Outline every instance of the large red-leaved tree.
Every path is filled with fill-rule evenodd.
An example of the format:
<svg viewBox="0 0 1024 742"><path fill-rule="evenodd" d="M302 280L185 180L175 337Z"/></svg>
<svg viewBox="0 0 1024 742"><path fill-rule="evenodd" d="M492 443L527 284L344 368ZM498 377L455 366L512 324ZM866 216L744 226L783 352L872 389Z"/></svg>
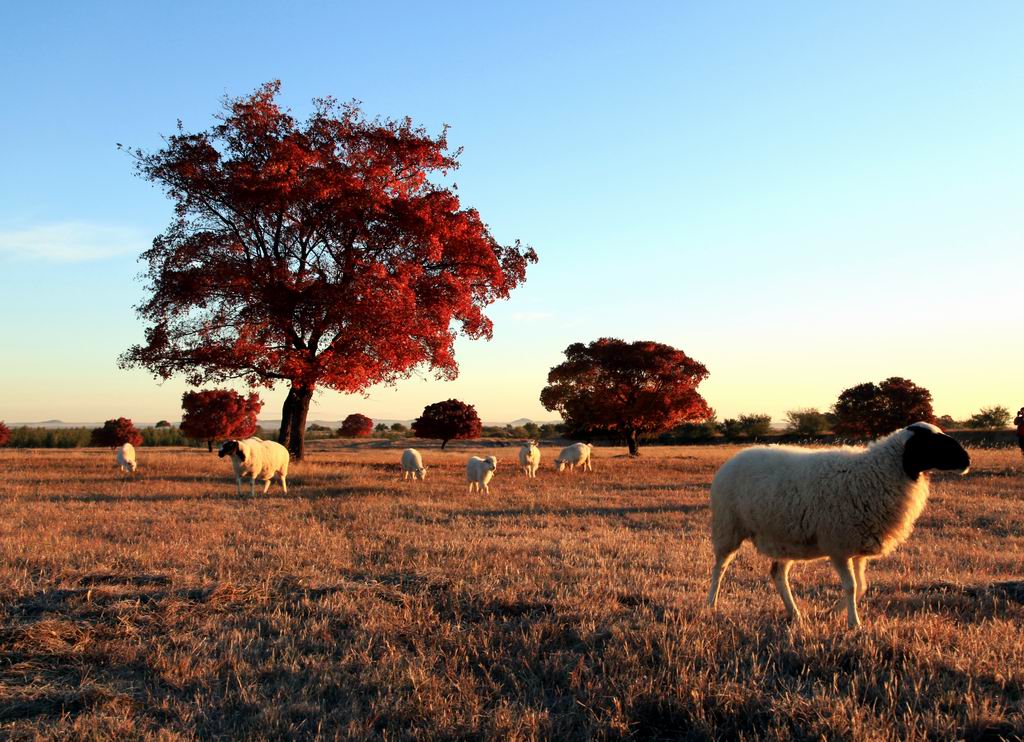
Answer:
<svg viewBox="0 0 1024 742"><path fill-rule="evenodd" d="M0 421L0 447L5 447L10 443L11 433L9 428L4 421Z"/></svg>
<svg viewBox="0 0 1024 742"><path fill-rule="evenodd" d="M482 430L482 424L474 406L455 399L450 399L425 406L422 415L411 423L414 437L439 439L443 441L440 449L444 450L448 442L453 439L469 439L479 437Z"/></svg>
<svg viewBox="0 0 1024 742"><path fill-rule="evenodd" d="M835 428L836 433L861 437L877 437L919 421L935 422L930 391L905 378L891 377L877 384L871 382L863 383L847 389L841 393L833 408L837 421Z"/></svg>
<svg viewBox="0 0 1024 742"><path fill-rule="evenodd" d="M370 435L373 430L373 424L372 419L359 413L354 413L349 415L342 421L342 425L338 430L338 434L343 437L365 437Z"/></svg>
<svg viewBox="0 0 1024 742"><path fill-rule="evenodd" d="M140 176L162 187L174 203L176 217L143 256L148 264L148 298L137 310L147 324L144 344L133 346L119 359L123 367L143 367L164 379L181 372L193 384L240 378L255 386L288 383L279 438L301 459L308 406L318 387L353 393L379 383L395 383L423 365L443 379L457 376L453 345L457 329L471 338L490 338L493 326L483 310L522 283L536 252L520 244L500 245L475 209L463 207L453 189L439 180L457 167L459 151L449 151L445 129L435 136L405 120L367 119L355 104L340 104L330 98L314 100L312 113L301 123L278 104L279 83L272 81L247 97L227 100L215 127L192 134L180 127L158 151L130 150Z"/></svg>
<svg viewBox="0 0 1024 742"><path fill-rule="evenodd" d="M182 399L183 414L180 429L185 436L198 440L205 440L208 445L208 451L212 452L214 439L244 439L253 435L258 428L257 416L262 408L263 404L259 396L254 392L245 397L233 390L221 389L193 391L184 393Z"/></svg>
<svg viewBox="0 0 1024 742"><path fill-rule="evenodd" d="M105 447L117 447L127 443L137 446L142 446L143 438L140 432L135 427L131 419L122 417L120 418L107 420L101 428L92 429L90 437L91 445Z"/></svg>
<svg viewBox="0 0 1024 742"><path fill-rule="evenodd" d="M549 371L547 387L541 391L540 400L546 409L559 412L570 430L577 434L590 435L608 434L626 439L630 455L638 456L640 437L668 430L684 422L707 419L713 412L696 388L708 375L706 368L680 350L652 341L627 342L612 338L603 338L587 344L574 343L565 350L566 360Z"/></svg>

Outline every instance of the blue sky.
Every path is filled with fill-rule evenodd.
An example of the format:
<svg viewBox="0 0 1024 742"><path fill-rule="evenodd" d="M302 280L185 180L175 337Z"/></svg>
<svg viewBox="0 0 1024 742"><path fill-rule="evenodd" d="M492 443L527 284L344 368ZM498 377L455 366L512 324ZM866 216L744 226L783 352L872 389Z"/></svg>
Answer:
<svg viewBox="0 0 1024 742"><path fill-rule="evenodd" d="M6 310L1 325L0 420L177 419L183 385L116 369L116 356L143 334L131 308L142 296L135 257L170 220L170 202L137 177L116 142L153 149L180 118L188 129L206 128L223 95L245 95L270 78L283 80L282 100L302 115L315 95L358 98L370 115L406 116L432 129L449 123L451 144L466 148L456 177L464 203L477 207L500 240L522 239L536 247L541 259L511 300L493 307L494 341L458 344L461 378L449 384L419 377L360 398L325 391L314 401L313 418L337 419L357 410L376 418L411 418L430 402L454 396L473 402L486 420L550 419L537 400L546 375L569 343L609 336L670 342L706 364L712 376L701 388L720 416L830 405L845 386L905 375L933 390L937 412L962 417L987 404L1024 405L1024 351L1020 342L1024 169L1024 5L1017 3L609 3L423 4L273 3L41 3L0 9L6 112L0 119L0 286ZM265 417L276 417L284 390L265 394Z"/></svg>

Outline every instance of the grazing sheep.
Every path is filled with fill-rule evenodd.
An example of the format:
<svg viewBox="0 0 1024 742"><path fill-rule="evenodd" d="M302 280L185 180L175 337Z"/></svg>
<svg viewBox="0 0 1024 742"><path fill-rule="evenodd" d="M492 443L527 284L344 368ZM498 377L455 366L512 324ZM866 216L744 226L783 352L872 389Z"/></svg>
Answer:
<svg viewBox="0 0 1024 742"><path fill-rule="evenodd" d="M286 480L289 462L289 451L279 443L253 437L241 441L229 440L222 445L218 453L219 457L229 456L232 461L236 479L237 493L241 496L241 481L243 476L250 479L250 494L255 495L255 480L260 477L265 483L263 494L267 494L273 477L278 475L284 493L288 494Z"/></svg>
<svg viewBox="0 0 1024 742"><path fill-rule="evenodd" d="M865 561L888 553L908 537L929 493L927 469L967 471L970 463L968 454L956 441L931 424L920 422L895 432L863 449L847 447L834 450L811 450L785 446L753 447L736 454L719 469L711 485L711 529L715 559L707 604L714 609L722 577L744 539L751 539L758 551L772 558L770 574L792 620L801 618L791 592L787 575L794 560L830 559L842 583L849 627L859 626L856 602L866 589Z"/></svg>
<svg viewBox="0 0 1024 742"><path fill-rule="evenodd" d="M497 458L493 456L482 458L473 456L469 458L466 471L469 484L469 492L478 491L482 488L485 493L489 494L489 489L488 484L495 472L497 464Z"/></svg>
<svg viewBox="0 0 1024 742"><path fill-rule="evenodd" d="M401 463L403 475L403 481L411 477L415 480L424 480L427 472L427 468L423 466L421 454L416 449L408 448L403 451L401 458Z"/></svg>
<svg viewBox="0 0 1024 742"><path fill-rule="evenodd" d="M562 449L554 464L557 472L562 472L567 465L571 473L578 465L586 471L592 471L592 445L585 443L576 443Z"/></svg>
<svg viewBox="0 0 1024 742"><path fill-rule="evenodd" d="M537 469L539 468L541 460L541 453L535 441L527 441L519 450L519 462L522 469L528 478L535 478Z"/></svg>
<svg viewBox="0 0 1024 742"><path fill-rule="evenodd" d="M117 448L115 456L117 466L121 471L129 476L133 477L137 469L137 464L135 448L131 443L125 443Z"/></svg>

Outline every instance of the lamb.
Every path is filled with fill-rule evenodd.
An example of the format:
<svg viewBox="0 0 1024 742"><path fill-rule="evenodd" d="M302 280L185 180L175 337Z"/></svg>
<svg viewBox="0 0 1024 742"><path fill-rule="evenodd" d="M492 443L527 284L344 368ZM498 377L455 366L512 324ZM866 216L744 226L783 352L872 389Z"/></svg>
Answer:
<svg viewBox="0 0 1024 742"><path fill-rule="evenodd" d="M403 451L401 458L401 463L404 481L410 477L415 480L424 480L427 472L427 468L423 466L421 454L416 449L408 448Z"/></svg>
<svg viewBox="0 0 1024 742"><path fill-rule="evenodd" d="M469 484L469 492L478 491L482 488L484 493L489 494L489 489L488 484L496 470L497 462L497 458L493 456L482 458L475 456L469 458L466 471Z"/></svg>
<svg viewBox="0 0 1024 742"><path fill-rule="evenodd" d="M289 462L289 452L283 445L272 441L265 441L255 436L241 441L228 440L221 447L218 453L219 457L229 456L232 461L236 479L237 493L241 496L241 481L243 476L250 479L250 495L255 495L255 480L260 477L265 483L263 494L267 493L274 475L279 477L284 494L288 494L286 481Z"/></svg>
<svg viewBox="0 0 1024 742"><path fill-rule="evenodd" d="M127 442L116 449L115 459L117 467L124 473L133 478L137 468L137 464L135 448L132 444Z"/></svg>
<svg viewBox="0 0 1024 742"><path fill-rule="evenodd" d="M866 591L865 569L867 560L887 554L908 538L930 492L926 470L934 469L967 472L970 464L969 454L957 442L932 424L917 422L864 448L847 447L835 450L810 450L785 446L753 447L736 454L719 469L711 485L711 531L715 559L707 605L714 610L722 577L743 541L750 538L758 551L772 558L770 574L792 620L798 621L801 617L789 587L788 574L794 560L830 559L842 585L847 616L850 629L860 625L856 602Z"/></svg>
<svg viewBox="0 0 1024 742"><path fill-rule="evenodd" d="M570 472L574 470L576 466L580 466L586 471L592 471L592 445L585 443L576 443L562 449L554 464L557 472L562 472L567 465Z"/></svg>
<svg viewBox="0 0 1024 742"><path fill-rule="evenodd" d="M541 453L535 441L528 441L519 449L519 462L522 469L528 478L535 478L537 469L539 468L541 459Z"/></svg>

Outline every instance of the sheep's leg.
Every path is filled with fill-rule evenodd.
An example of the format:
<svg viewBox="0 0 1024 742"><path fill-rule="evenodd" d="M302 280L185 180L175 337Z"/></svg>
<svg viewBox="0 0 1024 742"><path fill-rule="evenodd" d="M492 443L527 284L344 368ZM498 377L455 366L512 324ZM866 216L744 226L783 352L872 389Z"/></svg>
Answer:
<svg viewBox="0 0 1024 742"><path fill-rule="evenodd" d="M739 544L727 549L715 549L715 562L712 570L710 590L707 601L707 606L712 609L716 607L718 595L722 579L728 567L735 557Z"/></svg>
<svg viewBox="0 0 1024 742"><path fill-rule="evenodd" d="M242 497L241 482L241 476L236 474L236 490L238 498Z"/></svg>
<svg viewBox="0 0 1024 742"><path fill-rule="evenodd" d="M866 579L865 570L867 561L867 557L854 557L853 562L856 584L856 594L857 598L862 598L866 591L868 583Z"/></svg>
<svg viewBox="0 0 1024 742"><path fill-rule="evenodd" d="M838 575L842 584L847 611L848 624L849 628L857 628L860 624L856 605L857 591L857 584L854 571L853 560L849 558L830 557L830 560Z"/></svg>
<svg viewBox="0 0 1024 742"><path fill-rule="evenodd" d="M250 496L253 497L255 496L255 486L256 476L254 473L250 478Z"/></svg>
<svg viewBox="0 0 1024 742"><path fill-rule="evenodd" d="M789 618L793 621L800 621L801 615L792 595L788 578L789 571L793 563L793 560L773 560L771 564L770 573L777 589L785 605Z"/></svg>

